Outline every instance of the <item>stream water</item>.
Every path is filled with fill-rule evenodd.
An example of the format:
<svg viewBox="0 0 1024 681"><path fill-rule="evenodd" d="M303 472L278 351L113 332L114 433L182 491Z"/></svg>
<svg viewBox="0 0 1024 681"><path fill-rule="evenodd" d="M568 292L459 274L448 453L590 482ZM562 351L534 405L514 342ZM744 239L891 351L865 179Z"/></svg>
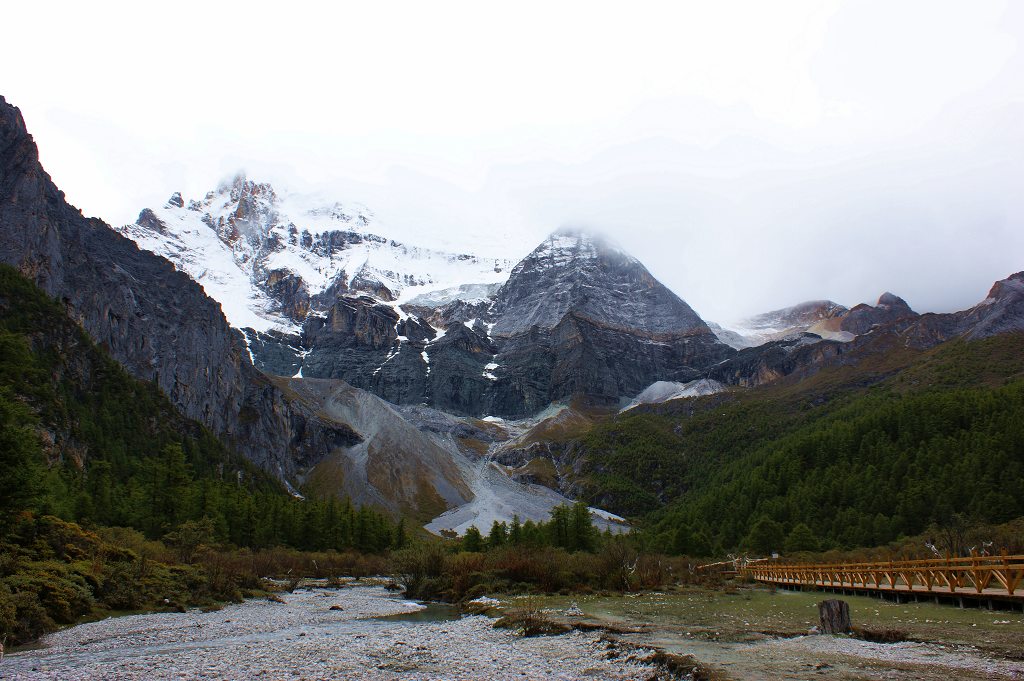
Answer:
<svg viewBox="0 0 1024 681"><path fill-rule="evenodd" d="M460 619L461 615L457 607L449 604L437 603L420 603L421 609L394 614L377 616L367 622L383 622L387 623L396 622L424 623L433 622L446 622Z"/></svg>

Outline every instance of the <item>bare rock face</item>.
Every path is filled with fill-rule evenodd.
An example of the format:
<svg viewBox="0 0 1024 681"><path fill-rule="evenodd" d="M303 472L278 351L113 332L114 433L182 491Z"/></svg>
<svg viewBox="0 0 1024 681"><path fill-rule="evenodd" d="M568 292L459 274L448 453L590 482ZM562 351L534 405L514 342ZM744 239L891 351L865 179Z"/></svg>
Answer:
<svg viewBox="0 0 1024 681"><path fill-rule="evenodd" d="M947 314L925 314L906 323L896 325L896 330L907 345L924 348L958 337L977 340L1000 334L1024 331L1024 272L1018 272L994 284L985 299L969 309Z"/></svg>
<svg viewBox="0 0 1024 681"><path fill-rule="evenodd" d="M709 371L709 377L725 384L753 387L769 383L798 372L811 372L827 364L841 359L848 349L846 343L824 340L815 334L805 333L798 336L792 336L742 350L732 357Z"/></svg>
<svg viewBox="0 0 1024 681"><path fill-rule="evenodd" d="M19 111L0 96L0 260L15 267L66 306L68 312L104 348L138 378L155 381L184 415L206 425L230 446L268 470L286 476L318 459L334 444L359 442L359 435L343 424L320 422L313 413L293 405L250 363L243 337L228 325L218 304L205 295L202 288L162 258L146 252L96 219L86 219L66 202L39 163L38 152Z"/></svg>
<svg viewBox="0 0 1024 681"><path fill-rule="evenodd" d="M865 304L858 305L849 310L840 320L839 329L858 335L866 333L875 327L882 326L899 321L919 317L918 313L914 312L903 299L888 292L881 295L875 307Z"/></svg>
<svg viewBox="0 0 1024 681"><path fill-rule="evenodd" d="M1018 272L994 284L986 298L977 305L965 311L956 314L961 332L970 340L984 338L1003 333L1024 331L1024 272Z"/></svg>

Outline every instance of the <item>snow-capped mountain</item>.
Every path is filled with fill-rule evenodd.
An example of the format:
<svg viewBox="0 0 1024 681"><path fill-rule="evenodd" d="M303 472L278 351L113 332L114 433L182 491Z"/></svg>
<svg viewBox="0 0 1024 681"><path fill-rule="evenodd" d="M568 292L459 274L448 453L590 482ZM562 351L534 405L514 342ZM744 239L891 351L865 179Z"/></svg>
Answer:
<svg viewBox="0 0 1024 681"><path fill-rule="evenodd" d="M577 230L558 230L515 266L508 283L498 292L496 308L499 316L494 329L495 335L506 337L520 333L534 326L543 329L553 329L569 312L600 322L603 326L655 334L680 334L710 335L707 325L684 301L655 279L638 260L605 238Z"/></svg>
<svg viewBox="0 0 1024 681"><path fill-rule="evenodd" d="M687 382L701 378L705 369L732 355L732 349L720 342L694 309L657 280L638 260L603 238L578 230L558 230L515 266L510 278L495 295L490 332L499 349L493 361L492 409L499 414L525 415L543 408L552 401L579 394L605 405L617 404L658 380Z"/></svg>
<svg viewBox="0 0 1024 681"><path fill-rule="evenodd" d="M695 380L703 368L732 354L687 304L653 278L639 262L607 241L584 232L555 232L512 269L509 280L494 293L474 300L449 300L449 292L411 299L411 304L397 306L367 297L340 296L323 317L307 320L297 346L290 348L299 363L279 368L276 373L300 372L303 377L340 378L397 404L427 404L453 413L518 417L539 413L553 402L580 395L611 407L657 380ZM267 348L254 349L257 362L268 355Z"/></svg>
<svg viewBox="0 0 1024 681"><path fill-rule="evenodd" d="M238 176L201 200L187 201L175 193L163 208L142 210L137 222L119 230L144 248L164 256L204 286L209 295L220 302L230 323L242 331L253 363L264 372L282 376L341 379L396 404L427 404L459 414L529 416L558 400L579 394L613 406L657 380L695 380L703 369L731 352L684 301L661 284L634 258L601 237L578 231L557 231L512 268L509 261L411 246L381 237L373 213L362 207L311 201Z"/></svg>
<svg viewBox="0 0 1024 681"><path fill-rule="evenodd" d="M325 311L340 294L367 294L383 302L398 304L433 293L453 299L478 296L507 280L512 261L461 253L450 253L387 239L385 226L378 224L371 210L361 205L326 202L313 197L276 191L269 183L257 183L240 174L199 199L186 200L176 192L163 207L142 210L137 221L118 230L142 247L166 258L199 283L219 303L232 326L262 332L299 333L307 316Z"/></svg>

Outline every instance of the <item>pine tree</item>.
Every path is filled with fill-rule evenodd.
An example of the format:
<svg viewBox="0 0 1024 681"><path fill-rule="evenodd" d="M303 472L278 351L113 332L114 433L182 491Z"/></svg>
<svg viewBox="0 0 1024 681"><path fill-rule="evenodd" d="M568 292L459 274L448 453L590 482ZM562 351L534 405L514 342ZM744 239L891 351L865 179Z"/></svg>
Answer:
<svg viewBox="0 0 1024 681"><path fill-rule="evenodd" d="M784 546L787 553L806 551L816 551L818 548L818 542L812 530L805 524L801 522L795 525L786 539Z"/></svg>
<svg viewBox="0 0 1024 681"><path fill-rule="evenodd" d="M569 533L570 537L569 545L570 550L578 550L589 551L593 550L595 541L593 525L589 508L585 502L579 501L571 509Z"/></svg>
<svg viewBox="0 0 1024 681"><path fill-rule="evenodd" d="M568 509L563 505L555 506L551 511L551 518L545 526L548 542L553 546L565 548L570 548L570 535L568 514Z"/></svg>
<svg viewBox="0 0 1024 681"><path fill-rule="evenodd" d="M519 545L522 541L522 528L519 517L516 513L513 517L509 530L509 544L514 545Z"/></svg>
<svg viewBox="0 0 1024 681"><path fill-rule="evenodd" d="M753 525L745 541L746 546L756 552L764 554L780 550L783 543L783 529L780 523L766 516L761 516Z"/></svg>
<svg viewBox="0 0 1024 681"><path fill-rule="evenodd" d="M495 519L488 536L487 545L488 549L498 548L504 545L508 539L508 530L507 525L503 522L500 523Z"/></svg>
<svg viewBox="0 0 1024 681"><path fill-rule="evenodd" d="M405 547L409 541L406 533L405 518L400 518L395 530L394 540L393 541L392 546L395 550L399 550Z"/></svg>
<svg viewBox="0 0 1024 681"><path fill-rule="evenodd" d="M522 527L522 543L531 547L539 547L543 542L543 530L531 519L527 519Z"/></svg>
<svg viewBox="0 0 1024 681"><path fill-rule="evenodd" d="M671 547L672 553L679 555L696 555L693 549L693 534L689 527L684 524L680 524L675 530L673 534Z"/></svg>
<svg viewBox="0 0 1024 681"><path fill-rule="evenodd" d="M483 539L479 530L475 525L471 525L466 531L462 543L462 550L469 552L481 552L483 549Z"/></svg>

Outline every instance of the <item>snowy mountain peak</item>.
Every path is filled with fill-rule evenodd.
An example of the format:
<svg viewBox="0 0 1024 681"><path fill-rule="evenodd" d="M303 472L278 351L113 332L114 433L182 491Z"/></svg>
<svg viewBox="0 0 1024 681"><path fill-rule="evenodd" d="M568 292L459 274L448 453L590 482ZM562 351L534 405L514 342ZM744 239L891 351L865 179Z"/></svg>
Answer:
<svg viewBox="0 0 1024 681"><path fill-rule="evenodd" d="M237 328L296 333L309 313L329 307L339 294L368 294L388 303L403 300L432 291L468 285L493 286L506 280L512 262L462 253L451 253L398 242L380 234L386 230L366 207L277 190L269 183L255 181L239 173L199 199L188 199L176 191L162 208L143 209L136 222L119 230L142 247L165 257L203 286L209 295L220 302L229 321Z"/></svg>
<svg viewBox="0 0 1024 681"><path fill-rule="evenodd" d="M568 315L575 315L609 327L655 334L712 334L702 320L684 301L665 287L636 259L602 236L575 229L563 229L553 233L513 268L508 281L496 294L495 308L498 317L493 334L506 337L521 333L533 327L553 329Z"/></svg>
<svg viewBox="0 0 1024 681"><path fill-rule="evenodd" d="M556 267L564 267L575 262L607 258L611 258L639 264L638 261L603 235L578 228L562 228L552 233L518 264L517 268L535 268L546 269Z"/></svg>

